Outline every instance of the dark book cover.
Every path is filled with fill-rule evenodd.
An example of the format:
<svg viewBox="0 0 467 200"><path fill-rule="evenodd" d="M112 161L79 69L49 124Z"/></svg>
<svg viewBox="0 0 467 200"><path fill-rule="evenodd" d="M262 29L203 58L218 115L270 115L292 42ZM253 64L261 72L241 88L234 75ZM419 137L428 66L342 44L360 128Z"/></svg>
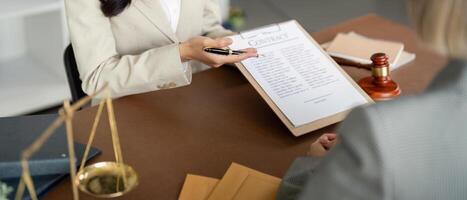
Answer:
<svg viewBox="0 0 467 200"><path fill-rule="evenodd" d="M58 116L54 113L49 115L40 115L0 118L0 181L7 184L8 186L13 187L14 191L8 195L9 199L14 199L15 191L21 176L22 170L20 162L20 156L22 151L33 143L40 135ZM30 170L38 195L41 196L64 177L69 174L69 158L68 153L66 132L63 124L49 139L42 147L29 161ZM85 145L77 143L75 143L75 150L77 161L76 166L79 165L85 150ZM100 153L100 151L94 148L91 148L88 160ZM29 195L25 192L24 199L29 199Z"/></svg>

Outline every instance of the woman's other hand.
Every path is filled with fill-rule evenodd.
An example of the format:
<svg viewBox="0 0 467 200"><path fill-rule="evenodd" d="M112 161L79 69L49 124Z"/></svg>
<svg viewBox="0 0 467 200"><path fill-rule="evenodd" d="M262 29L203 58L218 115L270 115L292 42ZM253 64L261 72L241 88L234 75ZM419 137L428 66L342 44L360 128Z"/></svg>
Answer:
<svg viewBox="0 0 467 200"><path fill-rule="evenodd" d="M243 50L248 52L240 55L233 55L227 56L214 54L205 52L204 48L208 47L213 48L225 48L232 44L232 40L229 38L225 38L213 39L206 37L198 36L200 37L195 37L187 41L180 44L180 53L182 61L185 62L191 60L196 60L201 62L212 67L219 67L225 64L237 63L246 59L253 57L257 57L257 53L256 49L251 48Z"/></svg>
<svg viewBox="0 0 467 200"><path fill-rule="evenodd" d="M326 133L319 137L315 142L311 144L309 153L307 154L310 156L320 157L325 155L329 149L330 150L337 142L337 135L334 133Z"/></svg>

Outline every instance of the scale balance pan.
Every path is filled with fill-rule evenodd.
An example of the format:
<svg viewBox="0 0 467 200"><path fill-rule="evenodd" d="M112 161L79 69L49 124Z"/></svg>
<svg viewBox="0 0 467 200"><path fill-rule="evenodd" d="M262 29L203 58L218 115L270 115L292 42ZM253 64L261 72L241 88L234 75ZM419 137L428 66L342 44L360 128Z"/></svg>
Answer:
<svg viewBox="0 0 467 200"><path fill-rule="evenodd" d="M138 185L138 176L132 167L124 164L120 164L115 162L101 162L85 167L83 170L79 171L77 175L76 184L80 190L92 196L103 198L112 198L121 196L127 193L133 189Z"/></svg>

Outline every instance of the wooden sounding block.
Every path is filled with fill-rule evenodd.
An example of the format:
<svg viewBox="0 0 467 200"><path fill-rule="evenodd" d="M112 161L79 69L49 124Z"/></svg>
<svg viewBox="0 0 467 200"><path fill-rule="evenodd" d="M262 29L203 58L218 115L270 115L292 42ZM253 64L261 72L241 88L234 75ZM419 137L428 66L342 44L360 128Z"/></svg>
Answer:
<svg viewBox="0 0 467 200"><path fill-rule="evenodd" d="M361 79L358 84L373 100L378 101L390 100L397 97L401 94L401 90L398 84L391 79L388 58L387 54L381 53L376 53L371 57L372 63L373 61L371 72L372 70L372 76Z"/></svg>

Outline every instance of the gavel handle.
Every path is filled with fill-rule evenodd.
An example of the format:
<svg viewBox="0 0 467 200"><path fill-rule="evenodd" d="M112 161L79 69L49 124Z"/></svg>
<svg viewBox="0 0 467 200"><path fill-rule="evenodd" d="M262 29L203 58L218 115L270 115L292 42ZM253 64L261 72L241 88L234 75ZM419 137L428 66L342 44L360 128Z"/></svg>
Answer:
<svg viewBox="0 0 467 200"><path fill-rule="evenodd" d="M342 66L353 67L357 68L364 69L371 71L372 67L372 64L365 64L361 63L346 59L333 56L331 56L336 62L337 63Z"/></svg>

